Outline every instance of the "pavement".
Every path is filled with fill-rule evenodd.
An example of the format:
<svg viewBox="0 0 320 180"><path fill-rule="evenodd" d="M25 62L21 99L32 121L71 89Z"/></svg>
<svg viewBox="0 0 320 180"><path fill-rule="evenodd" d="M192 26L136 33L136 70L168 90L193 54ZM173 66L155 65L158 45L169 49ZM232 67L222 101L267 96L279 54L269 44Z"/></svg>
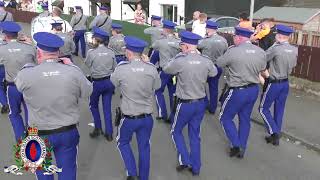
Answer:
<svg viewBox="0 0 320 180"><path fill-rule="evenodd" d="M187 180L191 179L208 180L320 180L320 161L318 153L305 147L299 143L290 141L285 138L282 138L280 147L275 147L268 145L264 142L265 128L257 123L252 123L252 127L246 156L243 160L235 159L231 159L227 156L228 146L229 146L217 117L206 113L202 126L202 167L200 177L194 177L190 174L186 172L182 173L178 173L174 170L177 163L176 153L170 135L170 126L155 120L151 142L151 171L150 180ZM125 180L125 172L122 160L116 147L116 142L108 142L101 137L97 139L93 139L89 138L89 133L93 128L87 125L92 122L91 114L89 110L87 100L81 100L80 105L81 112L79 129L81 138L80 141L78 159L78 180ZM316 129L320 126L320 122L318 122L320 102L301 92L292 90L288 99L284 128L287 133L314 143L315 144L319 142L320 131ZM14 144L14 139L11 125L6 115L0 115L0 145L1 149L0 158L0 167L14 164L12 147ZM0 171L0 180L32 180L36 177L29 173L22 176L16 176ZM75 58L75 64L81 68L86 74L88 70L83 63L83 59ZM119 91L113 96L113 109L119 102ZM255 121L262 122L257 110L251 116ZM137 158L137 151L136 140L133 139L132 145Z"/></svg>

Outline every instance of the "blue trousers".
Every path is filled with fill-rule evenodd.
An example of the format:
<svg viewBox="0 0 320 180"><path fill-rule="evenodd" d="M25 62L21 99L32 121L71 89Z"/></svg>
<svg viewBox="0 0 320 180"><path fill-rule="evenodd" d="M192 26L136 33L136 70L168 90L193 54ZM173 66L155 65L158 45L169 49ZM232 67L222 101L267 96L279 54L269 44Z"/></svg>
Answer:
<svg viewBox="0 0 320 180"><path fill-rule="evenodd" d="M191 166L194 173L199 173L201 166L201 147L200 143L201 139L200 137L201 127L201 123L205 114L206 104L204 99L197 102L189 103L178 103L177 108L174 118L174 120L171 131L172 138L176 148L178 155L178 160L180 165L186 165ZM188 131L190 147L190 154L188 151L183 134L183 128L188 125Z"/></svg>
<svg viewBox="0 0 320 180"><path fill-rule="evenodd" d="M156 50L152 50L150 57L150 62L153 64L157 64L155 63L159 62L160 58L159 53L160 52Z"/></svg>
<svg viewBox="0 0 320 180"><path fill-rule="evenodd" d="M155 92L156 101L158 110L158 115L163 118L166 119L168 118L166 104L165 99L163 94L166 86L167 86L169 94L170 107L172 110L173 104L173 94L175 93L176 87L173 83L172 77L174 76L164 73L166 72L161 71L160 73L161 83L161 87L157 90Z"/></svg>
<svg viewBox="0 0 320 180"><path fill-rule="evenodd" d="M210 99L208 103L208 110L214 114L217 108L218 100L218 94L219 80L222 74L222 68L216 66L218 70L218 72L217 76L213 77L209 77L207 81L209 86L209 93ZM207 98L206 99L207 101Z"/></svg>
<svg viewBox="0 0 320 180"><path fill-rule="evenodd" d="M229 89L226 93L221 110L219 118L223 129L224 129L226 135L230 142L232 147L240 147L245 151L246 148L251 126L250 122L251 120L251 115L253 108L258 96L259 90L258 85L243 89ZM237 130L236 126L233 120L237 114L239 118L239 130Z"/></svg>
<svg viewBox="0 0 320 180"><path fill-rule="evenodd" d="M97 81L93 81L93 91L90 97L90 108L94 121L95 128L103 129L102 128L100 115L99 108L99 102L100 96L102 96L102 100L103 110L105 122L105 134L108 135L112 135L113 133L112 117L111 106L112 97L114 89L113 85L109 79L105 79L107 80Z"/></svg>
<svg viewBox="0 0 320 180"><path fill-rule="evenodd" d="M65 132L53 134L43 138L48 138L49 141L51 146L53 146L53 152L56 160L56 164L58 168L62 168L62 172L58 174L58 179L61 180L76 180L77 178L77 159L78 151L79 137L80 139L79 133L77 129L73 129ZM54 180L54 176L52 175L43 175L43 171L38 171L36 172L37 176L37 180Z"/></svg>
<svg viewBox="0 0 320 180"><path fill-rule="evenodd" d="M7 98L4 87L5 73L5 69L3 65L0 65L0 102L2 106L8 105Z"/></svg>
<svg viewBox="0 0 320 180"><path fill-rule="evenodd" d="M138 176L137 171L136 163L132 149L130 143L132 139L133 134L136 133L137 142L138 146L139 158L139 176L140 180L149 180L150 162L150 139L152 131L153 125L153 120L151 115L145 118L137 119L130 119L124 118L122 119L118 128L118 134L116 139L117 141L117 146L120 152L120 154L124 162L127 172L127 176Z"/></svg>
<svg viewBox="0 0 320 180"><path fill-rule="evenodd" d="M127 60L125 56L126 55L116 55L116 61L118 65L121 61L126 61Z"/></svg>
<svg viewBox="0 0 320 180"><path fill-rule="evenodd" d="M284 82L280 83L270 83L267 88L266 92L263 93L261 98L261 102L259 107L259 111L262 117L263 118L269 133L270 134L276 133L279 134L281 133L283 119L285 108L286 101L289 91L289 83L287 82ZM273 118L270 109L272 105L273 103L274 105L274 115Z"/></svg>
<svg viewBox="0 0 320 180"><path fill-rule="evenodd" d="M77 30L79 31L75 31L74 39L75 45L76 46L75 53L78 54L79 48L79 41L81 45L81 47L82 57L85 58L86 50L86 46L84 34L85 34L85 30Z"/></svg>
<svg viewBox="0 0 320 180"><path fill-rule="evenodd" d="M23 96L17 89L15 85L8 85L7 90L7 94L9 107L10 111L9 114L9 118L11 122L15 136L16 140L17 140L24 136L25 127L28 126L28 114L26 105L23 100ZM23 119L20 113L21 113L21 104L22 104L24 108L25 118L25 125Z"/></svg>

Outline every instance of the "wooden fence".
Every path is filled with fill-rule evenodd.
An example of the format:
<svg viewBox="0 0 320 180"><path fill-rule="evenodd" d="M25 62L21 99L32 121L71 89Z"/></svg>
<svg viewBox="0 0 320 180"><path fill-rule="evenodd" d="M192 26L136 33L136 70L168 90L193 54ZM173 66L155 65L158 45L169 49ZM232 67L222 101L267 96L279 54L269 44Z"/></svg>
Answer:
<svg viewBox="0 0 320 180"><path fill-rule="evenodd" d="M292 75L301 78L316 82L320 82L320 70L319 72L320 66L320 48L318 47L313 47L301 45L299 46L298 59L297 66L295 67Z"/></svg>

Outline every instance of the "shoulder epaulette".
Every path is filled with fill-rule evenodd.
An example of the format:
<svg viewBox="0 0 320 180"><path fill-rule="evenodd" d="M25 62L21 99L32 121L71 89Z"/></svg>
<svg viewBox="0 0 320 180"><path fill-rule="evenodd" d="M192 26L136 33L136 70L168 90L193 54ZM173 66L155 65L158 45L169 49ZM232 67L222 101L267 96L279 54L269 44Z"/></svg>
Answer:
<svg viewBox="0 0 320 180"><path fill-rule="evenodd" d="M16 42L26 45L34 47L33 46L33 45L24 41L18 41Z"/></svg>
<svg viewBox="0 0 320 180"><path fill-rule="evenodd" d="M228 47L228 50L233 48L237 46L234 45L232 45Z"/></svg>
<svg viewBox="0 0 320 180"><path fill-rule="evenodd" d="M32 63L28 63L24 65L21 69L22 70L23 69L35 67L36 65Z"/></svg>
<svg viewBox="0 0 320 180"><path fill-rule="evenodd" d="M177 54L174 59L179 59L177 58L188 56L186 55L188 54L184 53L181 52Z"/></svg>
<svg viewBox="0 0 320 180"><path fill-rule="evenodd" d="M156 67L153 63L149 62L145 62L145 63L154 67ZM144 62L144 61L143 60L143 62Z"/></svg>
<svg viewBox="0 0 320 180"><path fill-rule="evenodd" d="M131 62L127 61L122 61L116 66L126 65L124 64L129 64Z"/></svg>
<svg viewBox="0 0 320 180"><path fill-rule="evenodd" d="M199 55L201 56L210 60L212 59L208 56L203 54L202 54Z"/></svg>

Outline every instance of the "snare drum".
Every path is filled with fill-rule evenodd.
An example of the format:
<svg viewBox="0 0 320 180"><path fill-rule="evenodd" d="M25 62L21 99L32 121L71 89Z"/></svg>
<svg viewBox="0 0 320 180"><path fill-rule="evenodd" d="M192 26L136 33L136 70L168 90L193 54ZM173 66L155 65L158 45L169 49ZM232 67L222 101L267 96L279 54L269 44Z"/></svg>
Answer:
<svg viewBox="0 0 320 180"><path fill-rule="evenodd" d="M91 45L93 44L93 37L92 39L93 35L93 32L85 32L84 37L85 35L85 40L86 44Z"/></svg>

